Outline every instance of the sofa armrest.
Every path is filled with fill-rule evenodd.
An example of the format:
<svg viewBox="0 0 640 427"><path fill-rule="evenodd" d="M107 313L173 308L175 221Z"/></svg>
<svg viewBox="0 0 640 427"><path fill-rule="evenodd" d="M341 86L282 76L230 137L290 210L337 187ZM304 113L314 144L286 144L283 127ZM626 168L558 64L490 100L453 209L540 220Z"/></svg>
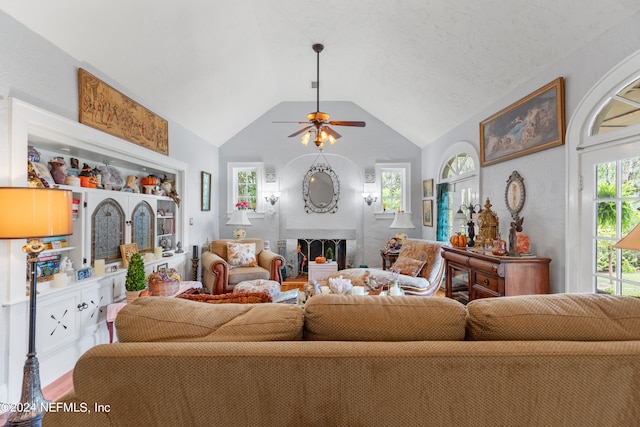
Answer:
<svg viewBox="0 0 640 427"><path fill-rule="evenodd" d="M258 255L258 265L270 272L270 280L279 281L277 282L282 283L282 276L281 269L284 265L284 257L276 253L269 250L262 250Z"/></svg>
<svg viewBox="0 0 640 427"><path fill-rule="evenodd" d="M225 289L228 278L229 265L223 258L210 251L202 253L203 279L203 285L208 289L211 294L221 294L225 292Z"/></svg>

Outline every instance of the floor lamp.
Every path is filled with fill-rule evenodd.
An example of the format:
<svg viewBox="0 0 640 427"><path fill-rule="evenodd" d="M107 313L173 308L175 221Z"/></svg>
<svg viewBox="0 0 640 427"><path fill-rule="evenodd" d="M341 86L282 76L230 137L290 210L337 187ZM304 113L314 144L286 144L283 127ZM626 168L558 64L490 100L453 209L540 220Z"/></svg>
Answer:
<svg viewBox="0 0 640 427"><path fill-rule="evenodd" d="M68 235L73 233L72 218L72 191L54 189L34 188L0 187L0 219L0 239L28 239L28 243L21 249L26 253L30 268L29 287L29 312L28 347L27 358L24 367L21 399L22 407L30 407L31 411L12 412L7 421L6 426L41 426L47 402L44 398L41 389L38 360L35 352L36 322L36 302L37 286L36 265L39 253L46 247L38 238Z"/></svg>

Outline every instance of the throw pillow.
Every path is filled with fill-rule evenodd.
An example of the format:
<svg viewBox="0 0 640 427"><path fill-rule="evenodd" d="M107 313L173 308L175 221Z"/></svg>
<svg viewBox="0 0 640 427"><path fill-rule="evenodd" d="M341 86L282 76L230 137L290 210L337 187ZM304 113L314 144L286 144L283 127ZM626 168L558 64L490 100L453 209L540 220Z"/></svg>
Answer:
<svg viewBox="0 0 640 427"><path fill-rule="evenodd" d="M215 295L203 294L190 295L184 294L178 295L177 298L187 299L193 301L204 302L212 304L228 303L251 304L272 302L273 298L269 292L240 292L238 293L232 293Z"/></svg>
<svg viewBox="0 0 640 427"><path fill-rule="evenodd" d="M399 257L390 269L398 271L402 274L407 275L413 277L417 277L425 265L427 261L422 261L410 258L404 257Z"/></svg>
<svg viewBox="0 0 640 427"><path fill-rule="evenodd" d="M256 251L256 247L255 243L241 243L227 242L227 250L228 262L231 267L254 267L258 265L257 263L255 251Z"/></svg>

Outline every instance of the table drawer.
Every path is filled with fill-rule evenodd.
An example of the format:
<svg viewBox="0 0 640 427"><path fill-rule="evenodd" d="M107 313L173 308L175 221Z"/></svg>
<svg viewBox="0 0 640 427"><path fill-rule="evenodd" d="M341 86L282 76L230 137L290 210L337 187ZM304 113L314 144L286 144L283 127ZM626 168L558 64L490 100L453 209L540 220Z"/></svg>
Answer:
<svg viewBox="0 0 640 427"><path fill-rule="evenodd" d="M475 278L475 284L491 290L495 292L500 293L500 281L498 277L485 274L476 271Z"/></svg>

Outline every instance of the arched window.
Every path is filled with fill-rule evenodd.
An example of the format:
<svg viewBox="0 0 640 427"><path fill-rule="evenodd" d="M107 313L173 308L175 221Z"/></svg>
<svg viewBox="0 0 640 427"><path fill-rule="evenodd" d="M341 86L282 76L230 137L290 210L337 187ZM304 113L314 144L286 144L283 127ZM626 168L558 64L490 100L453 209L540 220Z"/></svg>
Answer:
<svg viewBox="0 0 640 427"><path fill-rule="evenodd" d="M630 126L640 124L640 78L634 81L612 96L596 115L591 131L591 135L598 135Z"/></svg>
<svg viewBox="0 0 640 427"><path fill-rule="evenodd" d="M566 233L568 243L566 253L567 265L566 292L593 292L640 296L640 251L615 249L614 245L640 222L640 125L640 52L606 75L604 79L591 89L574 114L571 125L567 131L567 139L570 145L568 153L569 200Z"/></svg>
<svg viewBox="0 0 640 427"><path fill-rule="evenodd" d="M476 166L478 162L478 156L474 147L468 142L462 141L454 144L446 151L439 176L439 184L447 183L447 200L445 204L438 203L438 218L439 230L444 226L448 228L445 234L449 236L458 231L464 231L464 225L458 221L454 221L453 216L462 207L463 212L468 215L470 206L476 206L479 202L479 178ZM439 232L440 240L444 240L443 232ZM480 209L476 208L476 213Z"/></svg>

